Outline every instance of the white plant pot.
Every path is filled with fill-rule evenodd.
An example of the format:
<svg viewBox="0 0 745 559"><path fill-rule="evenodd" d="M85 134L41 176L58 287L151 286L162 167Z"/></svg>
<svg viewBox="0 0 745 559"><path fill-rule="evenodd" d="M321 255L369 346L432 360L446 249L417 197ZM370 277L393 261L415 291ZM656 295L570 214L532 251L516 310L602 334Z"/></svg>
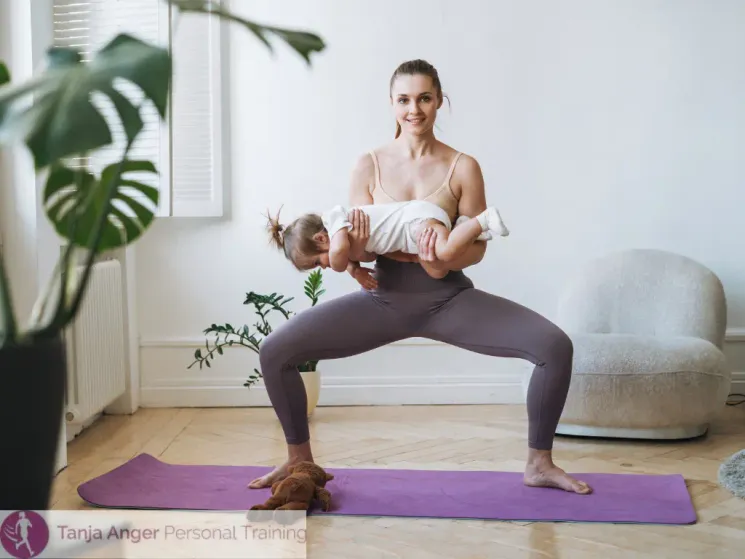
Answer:
<svg viewBox="0 0 745 559"><path fill-rule="evenodd" d="M309 419L311 417L318 402L320 393L321 383L321 378L320 371L316 370L317 371L301 372L301 377L304 383L307 396L307 415Z"/></svg>

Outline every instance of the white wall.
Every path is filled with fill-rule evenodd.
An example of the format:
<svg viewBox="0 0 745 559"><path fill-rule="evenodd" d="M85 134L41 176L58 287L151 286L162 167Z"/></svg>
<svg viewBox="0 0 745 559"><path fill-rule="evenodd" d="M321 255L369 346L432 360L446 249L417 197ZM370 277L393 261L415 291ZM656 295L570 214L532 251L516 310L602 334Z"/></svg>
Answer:
<svg viewBox="0 0 745 559"><path fill-rule="evenodd" d="M595 256L626 247L652 247L676 251L699 260L722 277L729 300L730 355L736 370L745 371L745 351L735 343L745 340L745 236L742 146L745 142L745 50L745 3L736 1L648 0L611 1L389 0L288 0L232 3L233 9L261 21L313 29L327 39L328 49L310 69L281 45L273 58L244 28L231 27L230 99L225 101L231 123L229 216L218 220L161 220L137 246L137 282L143 405L266 403L260 388L247 391L240 384L257 362L248 351L222 356L216 368L187 370L194 348L201 346L201 330L212 322L253 323L255 319L242 304L246 291L278 292L297 297L295 309L306 308L301 275L268 246L261 213L284 204L283 219L346 201L350 171L358 155L391 139L395 127L387 97L389 76L401 60L422 56L437 66L453 108L441 110L439 138L480 160L486 179L488 201L500 207L511 229L511 238L492 244L482 264L467 271L479 288L516 300L554 319L557 293L576 268ZM525 362L493 359L444 346L398 344L356 357L322 363L325 386L320 403L394 401L518 401ZM326 274L327 299L357 289L348 275Z"/></svg>

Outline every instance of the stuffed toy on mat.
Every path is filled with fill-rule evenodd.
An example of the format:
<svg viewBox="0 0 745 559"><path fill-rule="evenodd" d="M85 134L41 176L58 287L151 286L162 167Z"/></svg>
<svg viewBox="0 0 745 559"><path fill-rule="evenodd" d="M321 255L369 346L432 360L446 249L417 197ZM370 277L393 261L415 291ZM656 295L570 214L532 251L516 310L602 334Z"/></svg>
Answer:
<svg viewBox="0 0 745 559"><path fill-rule="evenodd" d="M272 495L265 503L252 506L250 510L308 510L316 498L321 504L322 510L329 511L331 495L325 487L326 483L334 478L333 474L326 473L323 468L312 462L306 461L290 466L288 470L290 475L284 479L274 483L271 489Z"/></svg>

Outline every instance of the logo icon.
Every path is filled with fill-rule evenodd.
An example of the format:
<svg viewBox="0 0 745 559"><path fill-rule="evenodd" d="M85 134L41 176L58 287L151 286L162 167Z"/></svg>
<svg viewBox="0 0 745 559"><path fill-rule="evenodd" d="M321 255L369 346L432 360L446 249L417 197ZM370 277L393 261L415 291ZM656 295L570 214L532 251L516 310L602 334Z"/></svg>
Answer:
<svg viewBox="0 0 745 559"><path fill-rule="evenodd" d="M19 559L28 559L38 556L48 545L50 535L48 527L44 519L37 513L33 511L16 511L8 516L0 526L0 542L6 551L13 557Z"/></svg>

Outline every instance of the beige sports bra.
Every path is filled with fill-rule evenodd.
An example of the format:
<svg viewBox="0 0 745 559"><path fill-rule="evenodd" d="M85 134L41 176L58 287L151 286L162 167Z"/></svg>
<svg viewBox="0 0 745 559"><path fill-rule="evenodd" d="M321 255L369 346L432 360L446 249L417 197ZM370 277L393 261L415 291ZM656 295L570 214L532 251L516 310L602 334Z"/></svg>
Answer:
<svg viewBox="0 0 745 559"><path fill-rule="evenodd" d="M453 159L443 183L438 188L423 199L436 204L446 211L450 218L454 221L458 212L458 200L451 189L450 182L453 173L457 162L462 153L458 152ZM375 172L375 184L371 192L374 203L380 203L401 202L386 192L381 183L380 176L380 169L377 157L374 151L370 151L374 166Z"/></svg>

